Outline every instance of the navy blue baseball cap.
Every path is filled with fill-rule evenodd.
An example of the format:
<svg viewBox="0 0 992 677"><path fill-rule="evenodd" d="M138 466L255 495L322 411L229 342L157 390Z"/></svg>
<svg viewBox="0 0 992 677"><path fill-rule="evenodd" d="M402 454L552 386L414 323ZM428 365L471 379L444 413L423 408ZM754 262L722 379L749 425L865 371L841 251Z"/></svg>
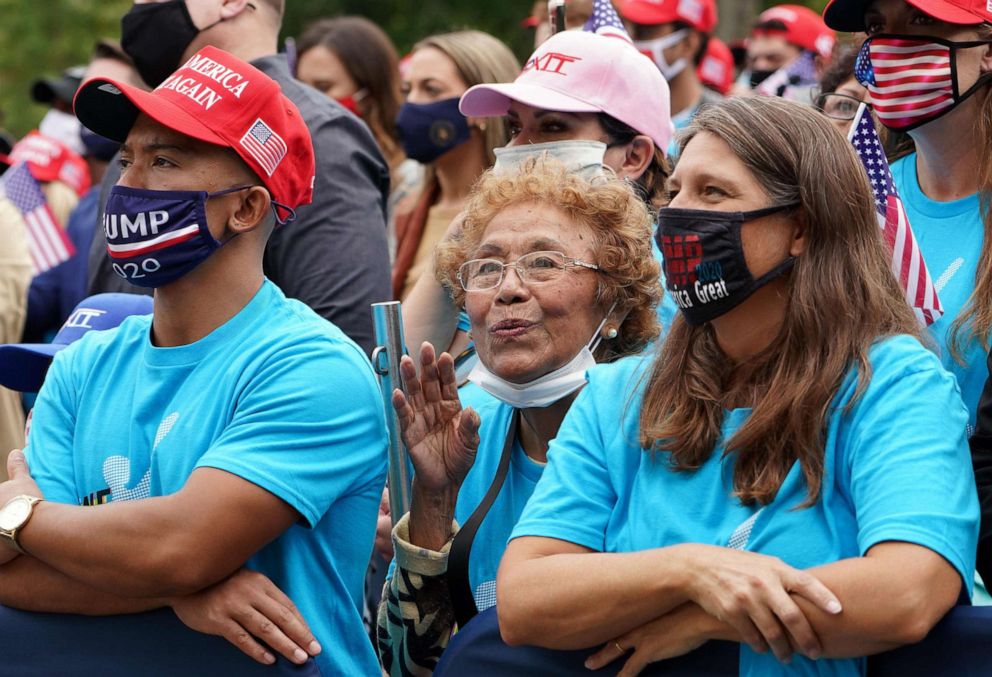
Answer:
<svg viewBox="0 0 992 677"><path fill-rule="evenodd" d="M48 344L0 344L0 385L15 391L26 392L36 392L40 390L49 367L56 354L91 331L100 331L115 328L128 317L134 315L147 315L152 313L153 300L149 296L119 293L105 293L88 297L77 305L52 342Z"/></svg>

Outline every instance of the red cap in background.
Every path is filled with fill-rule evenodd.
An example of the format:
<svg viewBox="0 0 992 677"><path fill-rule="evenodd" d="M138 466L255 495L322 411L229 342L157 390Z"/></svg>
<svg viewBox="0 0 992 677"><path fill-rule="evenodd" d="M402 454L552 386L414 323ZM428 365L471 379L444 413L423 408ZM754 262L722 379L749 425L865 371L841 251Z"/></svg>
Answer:
<svg viewBox="0 0 992 677"><path fill-rule="evenodd" d="M726 96L729 92L733 84L735 66L734 61L730 48L722 41L714 36L709 39L704 56L697 69L697 74L701 82Z"/></svg>
<svg viewBox="0 0 992 677"><path fill-rule="evenodd" d="M804 6L784 4L772 7L760 14L752 31L752 36L765 35L782 35L788 43L818 54L826 59L831 56L836 37L834 33L816 12ZM785 30L771 30L763 26L772 21L780 22L785 26Z"/></svg>
<svg viewBox="0 0 992 677"><path fill-rule="evenodd" d="M700 32L708 34L713 31L717 23L717 11L715 0L618 0L618 13L625 19L637 24L652 25L681 22Z"/></svg>

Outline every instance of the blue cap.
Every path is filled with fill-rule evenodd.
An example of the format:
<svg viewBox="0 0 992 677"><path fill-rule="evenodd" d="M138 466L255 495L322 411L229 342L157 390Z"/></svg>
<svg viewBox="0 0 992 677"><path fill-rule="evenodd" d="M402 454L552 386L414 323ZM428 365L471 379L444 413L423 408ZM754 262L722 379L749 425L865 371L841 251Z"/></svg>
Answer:
<svg viewBox="0 0 992 677"><path fill-rule="evenodd" d="M149 296L119 293L105 293L88 297L77 305L52 342L48 344L10 344L0 345L0 385L15 391L36 392L40 390L47 371L55 355L90 331L100 331L115 328L131 315L147 315L152 313L153 301Z"/></svg>

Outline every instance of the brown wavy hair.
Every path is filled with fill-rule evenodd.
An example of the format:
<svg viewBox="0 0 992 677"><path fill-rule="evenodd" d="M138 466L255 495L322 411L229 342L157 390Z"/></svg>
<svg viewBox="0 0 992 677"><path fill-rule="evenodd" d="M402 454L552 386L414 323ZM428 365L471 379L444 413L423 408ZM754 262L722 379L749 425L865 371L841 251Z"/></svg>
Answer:
<svg viewBox="0 0 992 677"><path fill-rule="evenodd" d="M983 225L983 242L976 270L974 288L966 304L952 324L949 334L949 346L951 354L959 364L964 364L965 343L976 339L988 351L990 331L992 327L992 84L986 83L984 90L975 93L974 97L981 97L981 109L976 125L981 142L977 150L979 159L979 191L980 213ZM977 27L979 39L992 39L992 25L986 24Z"/></svg>
<svg viewBox="0 0 992 677"><path fill-rule="evenodd" d="M745 362L736 365L720 350L710 323L691 327L680 317L674 322L649 375L640 416L640 442L645 449L670 452L670 461L678 471L697 469L709 458L718 444L725 407L753 405L753 412L743 426L726 442L725 453L735 453L734 492L744 504L766 504L773 500L791 467L798 459L808 487L806 507L818 499L823 475L826 428L839 387L852 368L857 368L858 382L853 404L872 378L868 352L874 342L895 334L909 334L922 341L921 330L892 272L876 219L870 185L852 147L835 128L814 109L773 97L730 98L702 110L679 141L683 150L695 135L706 132L724 140L764 188L767 205L799 203L793 215L806 230L806 250L798 257L788 280L789 295L783 325L767 349Z"/></svg>
<svg viewBox="0 0 992 677"><path fill-rule="evenodd" d="M544 158L532 158L517 172L497 174L490 170L483 174L475 186L466 207L464 225L457 236L442 241L435 250L435 275L460 308L464 305L465 293L457 279L459 267L473 256L481 241L485 229L496 215L512 205L534 203L556 207L574 220L587 224L594 233L595 263L601 268L595 302L610 306L616 303L615 314L626 314L615 339L602 339L596 353L597 361L604 362L639 352L660 334L656 309L662 293L659 281L660 268L651 251L653 223L645 204L626 183L612 176L605 175L588 180L568 170L559 162Z"/></svg>

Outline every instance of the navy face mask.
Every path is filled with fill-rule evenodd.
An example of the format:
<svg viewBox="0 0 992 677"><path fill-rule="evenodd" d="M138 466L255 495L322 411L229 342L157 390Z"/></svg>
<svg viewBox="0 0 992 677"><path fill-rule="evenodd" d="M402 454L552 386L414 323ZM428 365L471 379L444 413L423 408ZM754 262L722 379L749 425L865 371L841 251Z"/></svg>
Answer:
<svg viewBox="0 0 992 677"><path fill-rule="evenodd" d="M428 104L403 103L396 124L406 156L423 164L429 164L448 151L460 145L470 138L470 130L467 120L458 109L459 97L448 99Z"/></svg>
<svg viewBox="0 0 992 677"><path fill-rule="evenodd" d="M790 256L761 277L755 279L747 266L741 240L741 228L744 223L798 206L790 203L747 212L724 212L712 210L665 208L659 210L659 225L655 238L662 253L666 287L690 325L700 325L728 312L750 297L755 291L792 268L796 259Z"/></svg>
<svg viewBox="0 0 992 677"><path fill-rule="evenodd" d="M206 199L251 188L251 186L239 186L213 193L202 191L157 191L115 186L110 191L103 218L108 254L113 261L112 268L119 275L135 286L158 288L177 280L203 262L223 244L214 238L208 229L206 215Z"/></svg>

